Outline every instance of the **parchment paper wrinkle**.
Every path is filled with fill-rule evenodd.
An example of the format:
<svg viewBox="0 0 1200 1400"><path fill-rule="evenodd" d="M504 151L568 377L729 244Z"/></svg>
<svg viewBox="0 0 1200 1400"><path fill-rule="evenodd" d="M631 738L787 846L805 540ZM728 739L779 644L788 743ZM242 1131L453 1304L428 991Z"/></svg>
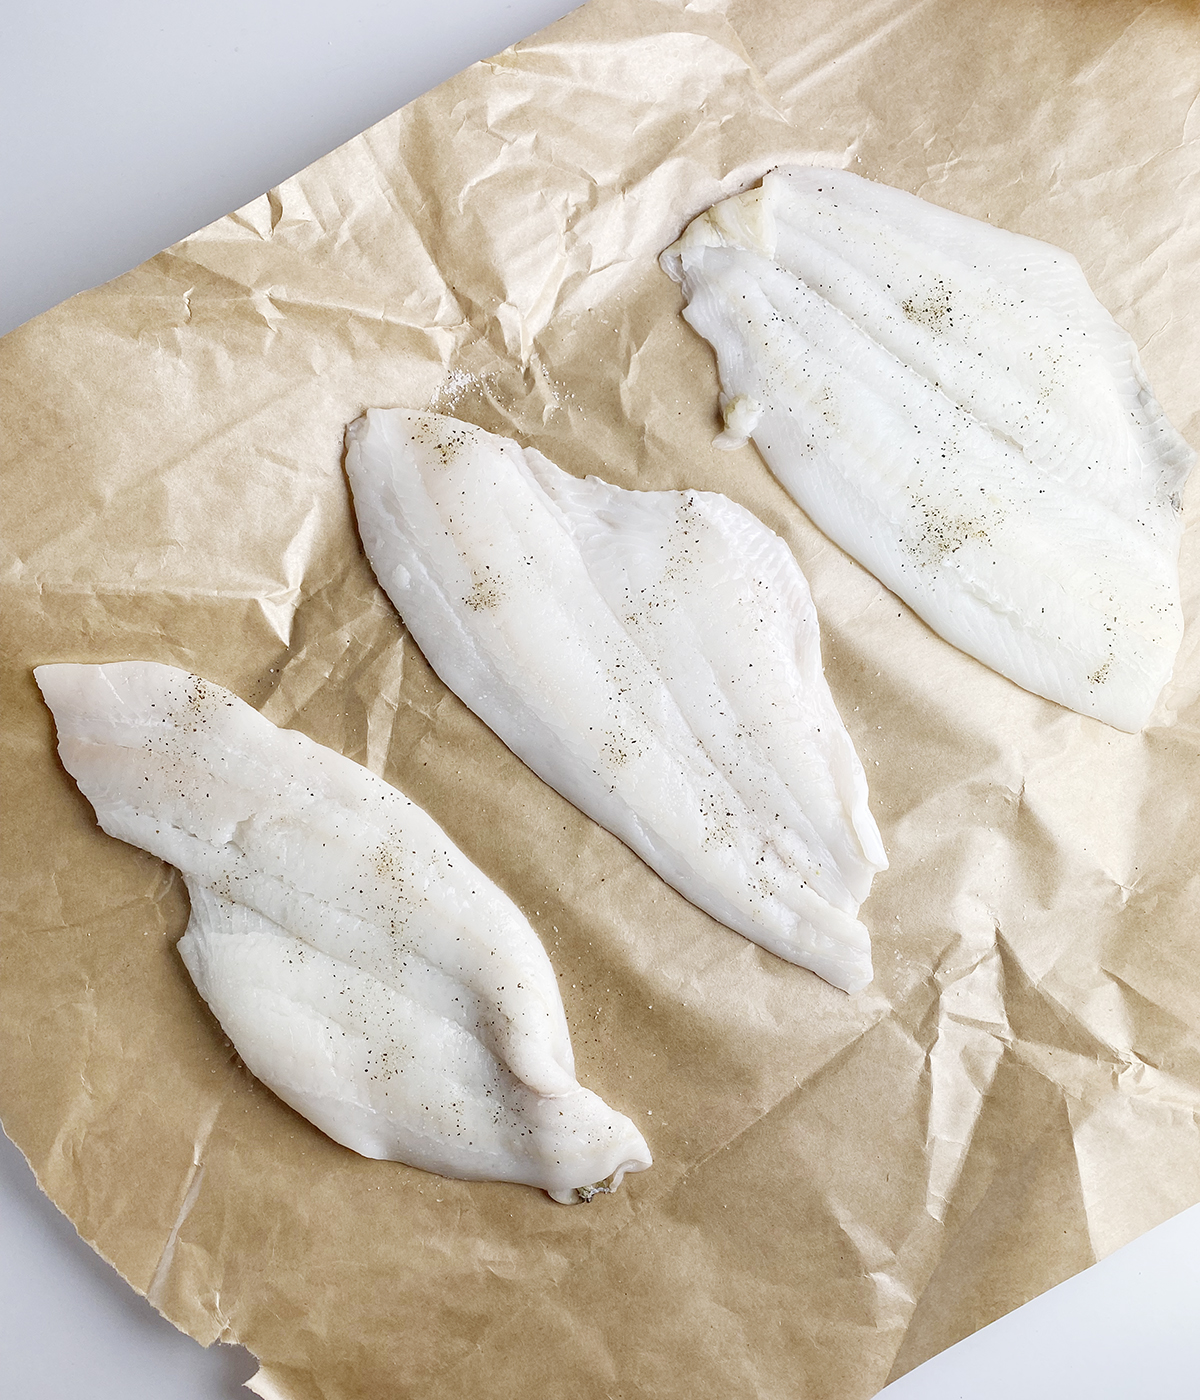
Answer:
<svg viewBox="0 0 1200 1400"><path fill-rule="evenodd" d="M548 31L454 78L229 217L5 337L0 357L5 398L3 567L5 859L0 1114L47 1190L100 1252L194 1337L240 1339L262 1359L256 1392L283 1400L529 1396L853 1400L1200 1199L1200 483L1187 487L1181 572L1187 632L1175 674L1143 734L1123 735L1023 692L941 641L807 521L752 450L717 452L716 369L656 257L697 212L784 161L838 165L1068 249L1140 348L1151 384L1175 425L1199 443L1200 19L1190 4L1008 0L594 0ZM723 490L784 536L812 583L829 683L866 768L891 863L862 910L874 940L876 982L852 999L731 934L683 901L615 840L534 778L435 677L374 582L355 533L342 466L344 426L371 405L436 408L537 447L566 469L633 487ZM154 659L197 671L383 775L423 805L532 918L559 976L582 1081L640 1124L656 1163L614 1195L566 1212L524 1187L449 1182L337 1148L250 1079L193 990L173 948L188 918L182 882L151 857L107 839L60 766L30 671L40 662Z"/></svg>

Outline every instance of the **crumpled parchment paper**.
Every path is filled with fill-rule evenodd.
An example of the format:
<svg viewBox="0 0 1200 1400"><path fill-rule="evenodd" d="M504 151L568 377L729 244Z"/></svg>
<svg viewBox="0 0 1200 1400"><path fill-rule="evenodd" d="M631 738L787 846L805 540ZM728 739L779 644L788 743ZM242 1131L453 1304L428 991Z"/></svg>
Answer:
<svg viewBox="0 0 1200 1400"><path fill-rule="evenodd" d="M49 1194L134 1286L198 1339L239 1339L261 1357L258 1394L295 1400L463 1396L864 1397L935 1352L1200 1199L1200 565L1197 480L1190 483L1182 567L1188 631L1175 676L1145 733L1130 737L1026 694L944 643L805 520L750 448L717 453L716 370L655 258L695 213L784 161L836 164L1069 249L1137 344L1167 414L1198 442L1200 20L1191 4L1017 0L594 0L549 30L446 83L262 197L117 280L44 315L5 339L5 859L0 1109ZM566 468L630 486L716 488L745 503L788 540L813 585L832 690L866 766L891 863L862 912L875 938L875 984L849 998L704 917L526 770L435 678L375 584L356 537L342 468L343 426L369 405L432 406L533 444ZM560 977L583 1081L640 1124L657 1162L611 1197L566 1210L526 1187L452 1182L340 1149L251 1080L192 988L174 950L188 907L175 872L104 835L58 762L32 665L135 657L187 666L384 775L423 805L533 919Z"/></svg>

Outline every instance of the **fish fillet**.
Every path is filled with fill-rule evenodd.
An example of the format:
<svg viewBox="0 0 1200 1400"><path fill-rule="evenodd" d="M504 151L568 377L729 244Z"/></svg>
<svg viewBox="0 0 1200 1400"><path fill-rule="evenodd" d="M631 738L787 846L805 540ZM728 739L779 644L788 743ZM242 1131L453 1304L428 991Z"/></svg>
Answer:
<svg viewBox="0 0 1200 1400"><path fill-rule="evenodd" d="M568 1030L554 972L532 928L514 904L456 848L427 814L371 772L294 731L280 730L233 694L192 674L150 662L40 666L34 673L57 724L60 756L108 833L179 867L191 898L191 917L178 949L195 983L251 1072L336 1141L367 1157L398 1160L453 1178L526 1182L568 1203L616 1186L625 1172L648 1168L651 1157L636 1126L576 1082Z"/></svg>
<svg viewBox="0 0 1200 1400"><path fill-rule="evenodd" d="M440 415L374 409L348 429L347 467L363 542L379 580L436 672L540 777L622 840L693 903L758 944L850 991L871 981L869 934L856 916L875 873L887 866L880 835L868 808L865 776L822 673L816 617L805 579L786 545L751 514L720 495L696 492L640 492L571 477L533 449Z"/></svg>
<svg viewBox="0 0 1200 1400"><path fill-rule="evenodd" d="M1165 418L1146 381L1133 343L1094 298L1075 259L1050 245L998 229L843 171L788 168L769 173L757 189L721 202L692 222L661 262L684 288L687 320L716 350L726 428L717 444L739 447L750 435L771 469L818 526L952 643L1037 695L1134 733L1145 724L1170 673L1183 635L1178 576L1182 487L1195 455Z"/></svg>

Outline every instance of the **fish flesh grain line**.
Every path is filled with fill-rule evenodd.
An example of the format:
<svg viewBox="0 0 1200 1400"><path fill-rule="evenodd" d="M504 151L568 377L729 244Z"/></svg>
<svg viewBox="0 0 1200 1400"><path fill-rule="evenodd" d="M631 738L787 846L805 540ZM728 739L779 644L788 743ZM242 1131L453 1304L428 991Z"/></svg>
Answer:
<svg viewBox="0 0 1200 1400"><path fill-rule="evenodd" d="M758 188L718 203L692 222L660 262L685 291L685 319L716 351L725 426L716 444L735 448L751 437L770 468L819 528L915 610L942 637L1035 694L1133 733L1147 724L1183 639L1178 573L1182 489L1195 455L1166 419L1147 382L1134 345L1094 297L1075 258L1055 247L949 211L844 171L791 167L769 173Z"/></svg>
<svg viewBox="0 0 1200 1400"><path fill-rule="evenodd" d="M525 1182L568 1204L616 1187L624 1174L651 1166L650 1152L634 1124L577 1083L567 1024L553 968L532 927L511 900L474 866L424 811L368 770L297 732L279 729L231 692L185 671L144 661L102 665L43 665L34 674L57 723L60 756L108 833L179 867L188 888L192 913L178 949L197 988L252 1073L331 1138L366 1157L397 1160L452 1178Z"/></svg>
<svg viewBox="0 0 1200 1400"><path fill-rule="evenodd" d="M869 806L865 775L822 672L817 620L806 581L785 543L746 510L720 495L695 491L643 492L571 477L535 450L442 415L373 408L348 428L347 470L363 543L377 576L418 645L442 680L541 778L623 841L691 902L761 946L848 991L871 981L870 939L857 911L887 857Z"/></svg>

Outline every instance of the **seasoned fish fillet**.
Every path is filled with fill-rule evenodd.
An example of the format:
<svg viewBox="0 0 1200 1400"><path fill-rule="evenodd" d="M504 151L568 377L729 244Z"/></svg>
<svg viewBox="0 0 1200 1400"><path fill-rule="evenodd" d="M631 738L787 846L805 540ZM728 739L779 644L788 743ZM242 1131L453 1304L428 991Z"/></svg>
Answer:
<svg viewBox="0 0 1200 1400"><path fill-rule="evenodd" d="M1036 694L1131 732L1144 726L1172 669L1183 631L1178 578L1182 486L1195 457L1153 399L1132 342L1095 299L1071 255L842 171L789 168L770 173L759 188L711 207L662 255L663 268L685 288L687 321L716 349L726 427L717 443L739 447L750 435L771 469L818 526L949 641Z"/></svg>
<svg viewBox="0 0 1200 1400"><path fill-rule="evenodd" d="M515 905L455 847L426 813L369 771L298 733L279 729L227 690L185 672L149 662L40 666L34 673L57 724L60 756L108 833L175 864L184 875L193 908L179 951L197 987L252 1073L333 1139L367 1157L399 1160L452 1178L522 1181L569 1203L652 1163L636 1126L576 1082L567 1025L553 969L536 935Z"/></svg>
<svg viewBox="0 0 1200 1400"><path fill-rule="evenodd" d="M868 805L865 775L823 678L817 622L806 582L787 546L748 512L722 496L696 492L636 492L569 476L533 449L439 415L374 409L350 426L347 467L363 542L377 576L436 672L542 779L615 834L693 903L756 943L850 991L871 979L869 935L856 914L886 856Z"/></svg>

